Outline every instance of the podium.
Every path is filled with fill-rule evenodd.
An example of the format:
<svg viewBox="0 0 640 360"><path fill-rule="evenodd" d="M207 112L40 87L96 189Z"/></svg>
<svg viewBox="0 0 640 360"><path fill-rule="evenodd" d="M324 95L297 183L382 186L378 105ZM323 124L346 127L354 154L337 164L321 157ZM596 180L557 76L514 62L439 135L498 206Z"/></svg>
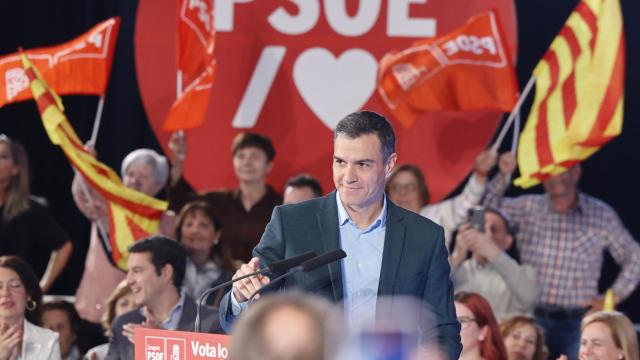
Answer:
<svg viewBox="0 0 640 360"><path fill-rule="evenodd" d="M134 347L135 351L135 360L221 360L229 358L230 336L224 335L155 329L149 329L140 327L135 329Z"/></svg>

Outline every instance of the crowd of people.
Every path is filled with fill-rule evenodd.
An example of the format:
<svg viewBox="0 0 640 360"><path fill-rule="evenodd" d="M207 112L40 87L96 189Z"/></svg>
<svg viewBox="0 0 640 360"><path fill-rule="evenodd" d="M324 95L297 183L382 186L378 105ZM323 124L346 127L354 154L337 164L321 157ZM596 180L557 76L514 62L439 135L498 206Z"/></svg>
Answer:
<svg viewBox="0 0 640 360"><path fill-rule="evenodd" d="M68 237L49 212L45 201L30 195L27 151L3 134L0 139L0 359L133 359L133 334L138 326L192 331L197 300L207 289L310 246L319 253L336 245L348 253L341 265L331 265L325 276L292 278L317 290L318 297L301 293L269 295L247 308L248 296L269 282L268 278L252 278L208 295L200 329L213 333L233 332L232 359L324 359L340 355L328 352L327 341L339 331L327 323L335 309L325 298L341 302L347 323L369 315L378 295L416 295L424 301L434 302L437 291L442 308L432 309L439 328L452 341L439 350L438 356L466 359L638 359L637 337L631 321L622 313L602 310L603 300L597 288L606 249L622 269L612 288L615 304L630 296L640 280L640 247L609 205L578 190L581 165L543 181L544 194L504 198L517 163L514 154L484 151L478 155L471 175L460 194L434 204L422 170L413 164L396 164L395 139L385 135L386 128L362 128L381 117L369 111L348 115L336 129L333 165L336 190L327 194L311 174L298 174L289 180L281 193L267 183L277 152L270 139L257 133L240 133L232 143L232 161L239 187L195 193L181 175L186 156L184 135L176 132L170 142L171 160L150 149L136 149L123 160L121 170L124 185L150 196L166 196L169 203L156 235L137 241L130 247L126 274L111 263L102 246L110 231L106 201L77 174L70 189L77 206L92 224L83 276L72 303L63 300L41 301L74 251ZM425 237L433 254L425 258L425 251L389 250L388 235L403 237L405 249L421 249L420 241ZM324 244L299 244L318 232L324 240ZM403 265L390 265L388 258L402 254ZM343 274L344 281L334 285L334 273ZM363 188L366 194L362 199L355 193ZM395 223L405 221L400 231Z"/></svg>

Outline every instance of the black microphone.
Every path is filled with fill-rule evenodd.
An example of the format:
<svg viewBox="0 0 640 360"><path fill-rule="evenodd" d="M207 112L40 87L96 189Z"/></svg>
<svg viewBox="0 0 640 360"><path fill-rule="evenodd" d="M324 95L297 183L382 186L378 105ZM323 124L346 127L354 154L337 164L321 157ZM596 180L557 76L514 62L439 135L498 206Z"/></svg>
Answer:
<svg viewBox="0 0 640 360"><path fill-rule="evenodd" d="M300 255L285 259L273 262L266 267L261 269L260 270L225 282L207 290L198 298L196 318L194 325L194 331L199 333L200 327L200 310L203 303L210 294L218 290L234 283L234 282L242 280L246 278L258 275L272 275L287 271L292 268L300 265L304 262L317 257L317 253L313 251L309 251Z"/></svg>
<svg viewBox="0 0 640 360"><path fill-rule="evenodd" d="M314 270L319 267L328 264L346 257L347 255L345 251L341 249L337 249L323 254L302 262L299 266L293 267L286 273L272 280L270 283L254 292L249 299L249 304L251 304L255 297L265 291L274 287L276 283L298 272L308 272Z"/></svg>

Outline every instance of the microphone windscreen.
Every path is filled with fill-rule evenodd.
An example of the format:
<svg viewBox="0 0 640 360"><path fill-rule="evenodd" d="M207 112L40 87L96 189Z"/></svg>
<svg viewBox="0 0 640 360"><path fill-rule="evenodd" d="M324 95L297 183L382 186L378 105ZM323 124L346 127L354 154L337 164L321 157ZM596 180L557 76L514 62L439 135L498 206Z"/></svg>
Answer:
<svg viewBox="0 0 640 360"><path fill-rule="evenodd" d="M328 264L346 257L348 255L341 249L331 251L304 262L300 265L305 273L306 272L313 270L321 266Z"/></svg>
<svg viewBox="0 0 640 360"><path fill-rule="evenodd" d="M282 273L287 271L292 268L300 265L304 262L313 258L317 256L317 253L313 251L310 251L299 255L278 261L276 261L268 265L268 267L271 273Z"/></svg>

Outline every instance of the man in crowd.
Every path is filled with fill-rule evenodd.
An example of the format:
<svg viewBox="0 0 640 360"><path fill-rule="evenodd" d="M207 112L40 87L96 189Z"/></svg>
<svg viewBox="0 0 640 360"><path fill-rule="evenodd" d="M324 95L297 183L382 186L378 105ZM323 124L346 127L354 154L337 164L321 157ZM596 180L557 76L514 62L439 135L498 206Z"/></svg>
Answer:
<svg viewBox="0 0 640 360"><path fill-rule="evenodd" d="M519 230L518 239L520 253L523 263L534 267L541 290L540 298L534 310L536 322L545 329L552 359L563 353L572 359L577 358L581 319L587 311L596 311L602 308L602 298L598 293L598 280L601 274L604 250L608 250L621 267L621 271L612 287L617 303L631 294L640 280L640 246L628 232L613 209L605 203L578 190L577 184L581 175L581 165L576 165L564 172L543 181L545 195L523 195L516 198L503 198L516 164L515 155L508 153L500 157L499 164L501 171L488 185L485 204L498 209L509 217Z"/></svg>
<svg viewBox="0 0 640 360"><path fill-rule="evenodd" d="M180 243L162 236L154 236L134 243L129 249L127 283L133 293L135 305L141 308L126 313L113 320L112 331L107 358L111 360L116 359L134 359L134 330L139 327L160 328L170 330L192 331L196 315L196 305L195 301L180 291L186 270L187 253ZM201 321L201 329L205 332L222 332L217 317L217 309L203 309Z"/></svg>
<svg viewBox="0 0 640 360"><path fill-rule="evenodd" d="M298 204L276 207L262 238L253 253L255 257L236 272L235 277L255 271L259 266L309 251L320 253L341 249L348 255L342 262L334 262L308 273L296 274L284 283L284 287L297 287L343 304L347 318L353 325L364 324L374 320L377 315L387 313L389 309L376 306L378 296L412 296L422 300L425 307L434 313L435 323L423 323L425 335L437 332L437 341L449 358L457 359L461 350L459 333L460 326L456 319L449 269L442 228L426 218L396 206L386 198L384 191L385 180L396 164L395 135L390 123L383 117L371 111L361 111L349 115L339 122L334 133L333 176L336 190L327 196ZM226 326L247 307L247 300L253 293L269 283L269 278L258 276L236 282L230 292L224 298L220 308L221 323Z"/></svg>
<svg viewBox="0 0 640 360"><path fill-rule="evenodd" d="M498 321L504 320L514 315L531 315L533 307L538 297L538 288L534 269L529 265L520 265L514 229L503 214L491 208L483 209L474 208L478 215L470 218L475 224L467 223L463 224L458 231L455 241L455 246L450 257L454 287L456 291L473 292L480 294L489 302ZM480 215L484 221L476 220Z"/></svg>
<svg viewBox="0 0 640 360"><path fill-rule="evenodd" d="M323 190L318 180L309 174L301 174L293 177L288 180L285 186L283 204L293 204L319 197L323 196Z"/></svg>

